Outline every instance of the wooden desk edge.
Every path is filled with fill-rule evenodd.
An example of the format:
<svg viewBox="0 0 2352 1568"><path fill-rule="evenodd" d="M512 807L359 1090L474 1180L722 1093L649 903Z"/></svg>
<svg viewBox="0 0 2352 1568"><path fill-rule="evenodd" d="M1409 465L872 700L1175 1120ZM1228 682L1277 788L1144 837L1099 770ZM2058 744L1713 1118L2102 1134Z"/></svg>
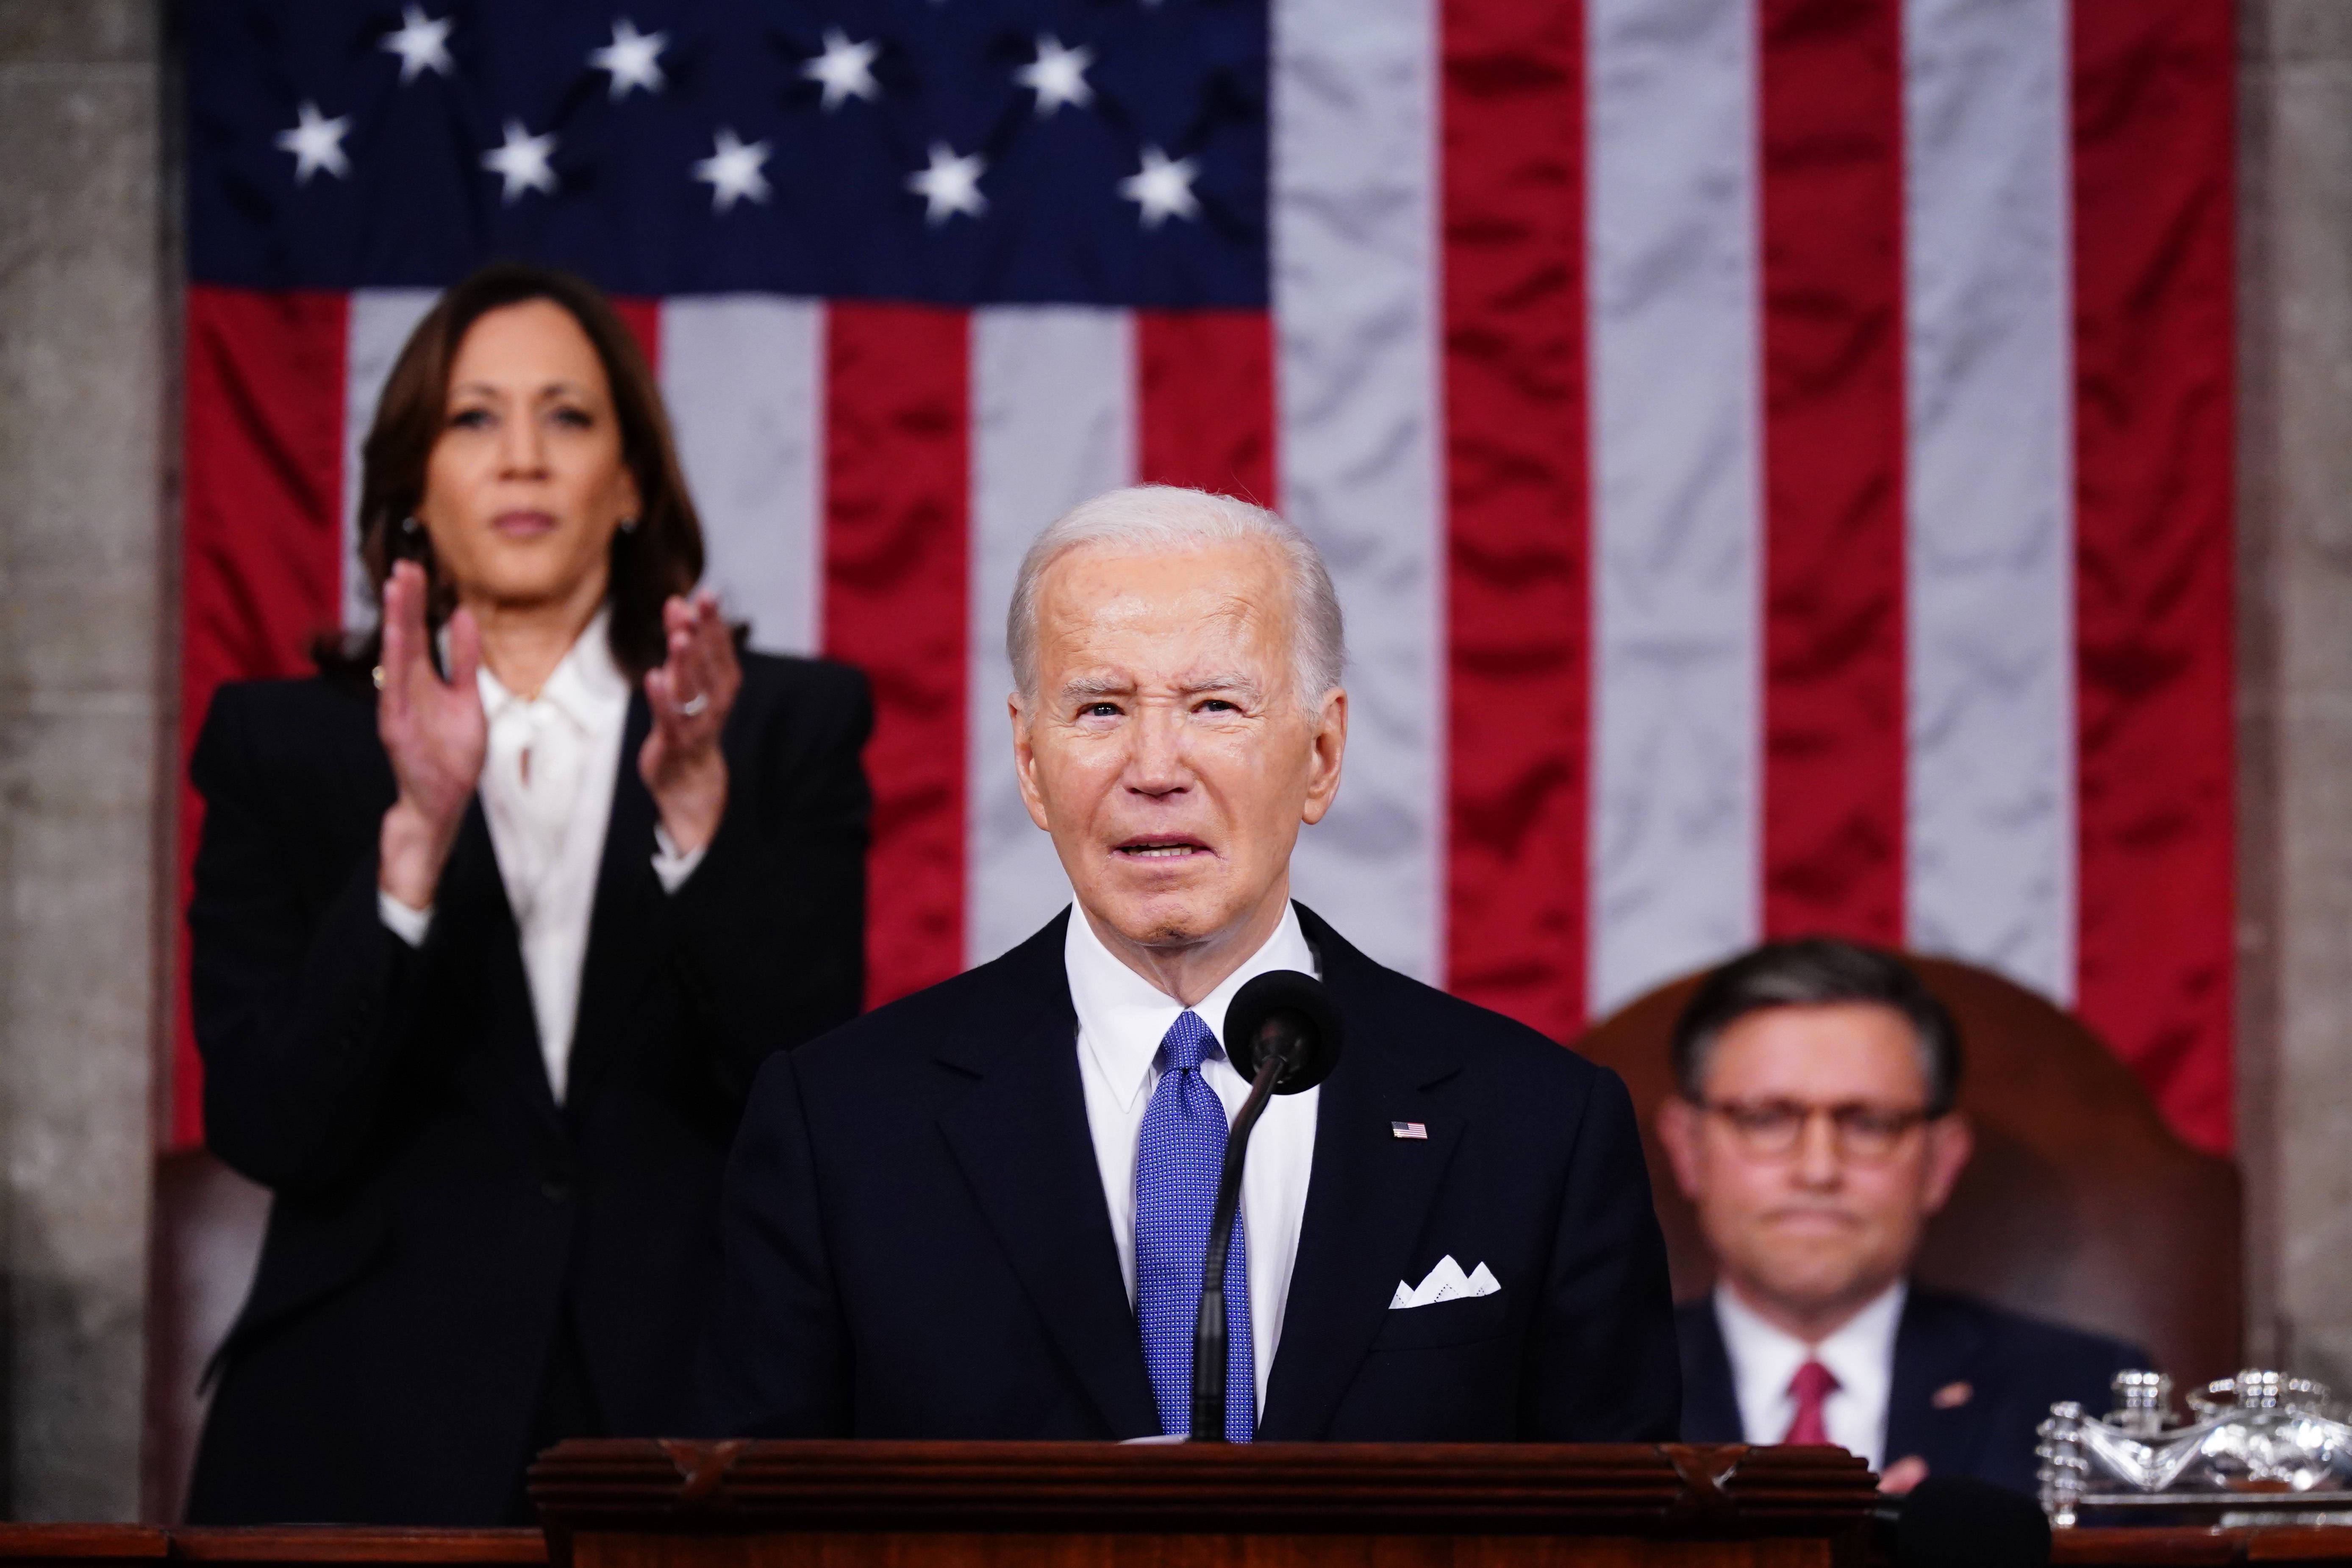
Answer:
<svg viewBox="0 0 2352 1568"><path fill-rule="evenodd" d="M194 1527L54 1524L0 1524L0 1562L18 1563L70 1563L84 1564L173 1560L215 1564L436 1564L450 1568L535 1568L549 1561L545 1537L540 1530L526 1528L477 1530L335 1526Z"/></svg>
<svg viewBox="0 0 2352 1568"><path fill-rule="evenodd" d="M2341 1563L2352 1568L2352 1528L2338 1526L2282 1526L2230 1530L2164 1527L2082 1529L2055 1531L2053 1540L2052 1568L2230 1568L2260 1563Z"/></svg>
<svg viewBox="0 0 2352 1568"><path fill-rule="evenodd" d="M550 1560L545 1538L535 1529L397 1529L330 1526L205 1527L69 1524L0 1524L0 1563L81 1564L153 1563L167 1559L212 1564L325 1564L443 1565L446 1568L537 1568ZM2237 1568L2267 1563L2352 1564L2352 1528L2297 1526L2230 1531L2185 1529L2105 1529L2063 1531L2053 1536L2053 1568Z"/></svg>

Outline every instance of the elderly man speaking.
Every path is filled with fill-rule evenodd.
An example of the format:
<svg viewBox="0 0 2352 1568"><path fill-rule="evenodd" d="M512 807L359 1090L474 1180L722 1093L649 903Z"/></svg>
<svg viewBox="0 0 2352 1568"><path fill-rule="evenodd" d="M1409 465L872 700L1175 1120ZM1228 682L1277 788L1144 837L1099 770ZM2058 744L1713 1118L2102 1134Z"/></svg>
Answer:
<svg viewBox="0 0 2352 1568"><path fill-rule="evenodd" d="M1276 968L1318 974L1343 1018L1346 1052L1318 1089L1273 1101L1254 1140L1228 1265L1227 1436L1239 1440L1657 1440L1674 1436L1681 1392L1664 1258L1629 1098L1617 1079L1530 1030L1382 968L1289 895L1296 837L1328 813L1339 786L1348 718L1340 613L1326 569L1304 534L1272 512L1223 497L1155 486L1101 495L1047 527L1024 559L1010 613L1013 759L1031 816L1052 837L1076 905L1005 956L875 1012L764 1068L746 1112L724 1189L727 1283L705 1370L711 1424L738 1436L1119 1439L1184 1432L1202 1258L1229 1118L1247 1089L1219 1046L1226 1006L1249 978Z"/></svg>

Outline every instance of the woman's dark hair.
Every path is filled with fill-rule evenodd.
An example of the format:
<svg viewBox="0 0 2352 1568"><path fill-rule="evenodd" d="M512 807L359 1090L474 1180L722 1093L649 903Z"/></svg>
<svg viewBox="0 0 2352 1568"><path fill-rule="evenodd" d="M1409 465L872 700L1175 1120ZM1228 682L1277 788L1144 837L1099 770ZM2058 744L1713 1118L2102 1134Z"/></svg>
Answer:
<svg viewBox="0 0 2352 1568"><path fill-rule="evenodd" d="M1718 967L1704 979L1676 1022L1672 1041L1673 1064L1679 1090L1687 1100L1702 1102L1708 1054L1724 1031L1740 1016L1776 1006L1861 1003L1883 1005L1899 1013L1912 1027L1927 1084L1927 1114L1939 1117L1954 1108L1961 1073L1962 1051L1959 1029L1950 1012L1901 959L1889 952L1843 940L1818 936L1764 944Z"/></svg>
<svg viewBox="0 0 2352 1568"><path fill-rule="evenodd" d="M609 638L615 662L635 679L663 662L666 642L661 616L666 598L689 592L703 573L703 540L655 378L635 339L607 300L593 286L570 273L529 265L504 263L481 268L445 293L412 332L385 384L364 446L358 516L358 551L370 600L380 607L383 586L397 560L415 560L426 573L428 626L436 630L456 608L455 588L439 574L426 531L404 527L423 499L428 459L446 423L449 375L466 334L484 314L509 306L543 299L563 309L585 332L604 370L619 428L623 458L635 479L640 503L635 527L615 532L611 548ZM364 679L381 658L381 625L361 636L322 635L312 650L322 671Z"/></svg>

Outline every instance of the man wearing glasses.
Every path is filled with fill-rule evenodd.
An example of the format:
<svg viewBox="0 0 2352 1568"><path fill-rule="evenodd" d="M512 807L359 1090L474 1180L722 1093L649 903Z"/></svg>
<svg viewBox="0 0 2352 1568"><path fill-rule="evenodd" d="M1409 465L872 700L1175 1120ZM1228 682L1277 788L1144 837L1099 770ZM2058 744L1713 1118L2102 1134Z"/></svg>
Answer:
<svg viewBox="0 0 2352 1568"><path fill-rule="evenodd" d="M1868 1459L1887 1490L1905 1491L1930 1473L1967 1476L2025 1490L2034 1489L2035 1428L2053 1401L2068 1398L2104 1411L2113 1373L2152 1364L2131 1346L1911 1285L1906 1278L1927 1220L1943 1206L1972 1150L1970 1127L1956 1108L1962 1047L1952 1016L1895 956L1845 942L1817 938L1764 945L1709 974L1678 1021L1672 1045L1678 1092L1662 1110L1659 1128L1680 1188L1696 1207L1718 1273L1713 1294L1678 1308L1685 1440L1836 1444Z"/></svg>

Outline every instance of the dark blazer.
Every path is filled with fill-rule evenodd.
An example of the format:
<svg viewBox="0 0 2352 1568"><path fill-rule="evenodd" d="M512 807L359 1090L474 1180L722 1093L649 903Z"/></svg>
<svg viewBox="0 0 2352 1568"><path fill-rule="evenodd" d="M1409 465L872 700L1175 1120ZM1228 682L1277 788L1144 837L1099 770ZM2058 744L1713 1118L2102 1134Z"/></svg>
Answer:
<svg viewBox="0 0 2352 1568"><path fill-rule="evenodd" d="M2110 1405L2109 1381L2116 1371L2152 1367L2146 1353L2119 1342L2014 1313L1968 1297L1935 1292L1912 1286L1897 1327L1884 1462L1916 1456L1927 1461L1929 1475L1967 1477L2028 1492L2035 1490L2037 1426L2059 1400L2075 1400L2095 1413ZM1687 1442L1741 1442L1742 1426L1727 1354L1711 1298L1700 1298L1675 1310L1684 1372L1683 1431Z"/></svg>
<svg viewBox="0 0 2352 1568"><path fill-rule="evenodd" d="M727 1277L705 1369L710 1430L740 1435L957 1438L1125 1438L1160 1431L1135 1315L1125 1291L1084 1106L1064 956L1066 912L1006 956L863 1017L762 1070L730 1164L722 1208ZM1619 1079L1533 1031L1375 964L1302 907L1300 918L1345 1025L1345 1054L1323 1087L1298 1252L1259 1430L1265 1440L1649 1440L1673 1437L1680 1394L1665 1261L1630 1100ZM1402 1311L1388 1305L1400 1281L1417 1284L1449 1253L1466 1271L1486 1263L1500 1291ZM1423 1124L1426 1140L1395 1137L1392 1121Z"/></svg>
<svg viewBox="0 0 2352 1568"><path fill-rule="evenodd" d="M872 719L863 676L820 661L746 656L743 685L721 741L730 770L728 808L703 861L675 894L665 894L651 866L656 813L634 762L651 721L642 692L632 698L591 926L565 1101L557 1104L545 1074L514 924L478 801L470 808L438 888L429 936L414 951L380 923L376 881L380 820L396 795L369 692L322 679L226 686L215 695L190 768L207 806L190 910L193 1000L210 1148L276 1194L256 1280L226 1346L190 1495L192 1521L485 1524L509 1514L555 1364L572 1373L569 1415L627 1435L687 1429L696 1337L719 1267L714 1201L746 1091L764 1058L854 1016L862 999L863 861L869 799L858 756Z"/></svg>

